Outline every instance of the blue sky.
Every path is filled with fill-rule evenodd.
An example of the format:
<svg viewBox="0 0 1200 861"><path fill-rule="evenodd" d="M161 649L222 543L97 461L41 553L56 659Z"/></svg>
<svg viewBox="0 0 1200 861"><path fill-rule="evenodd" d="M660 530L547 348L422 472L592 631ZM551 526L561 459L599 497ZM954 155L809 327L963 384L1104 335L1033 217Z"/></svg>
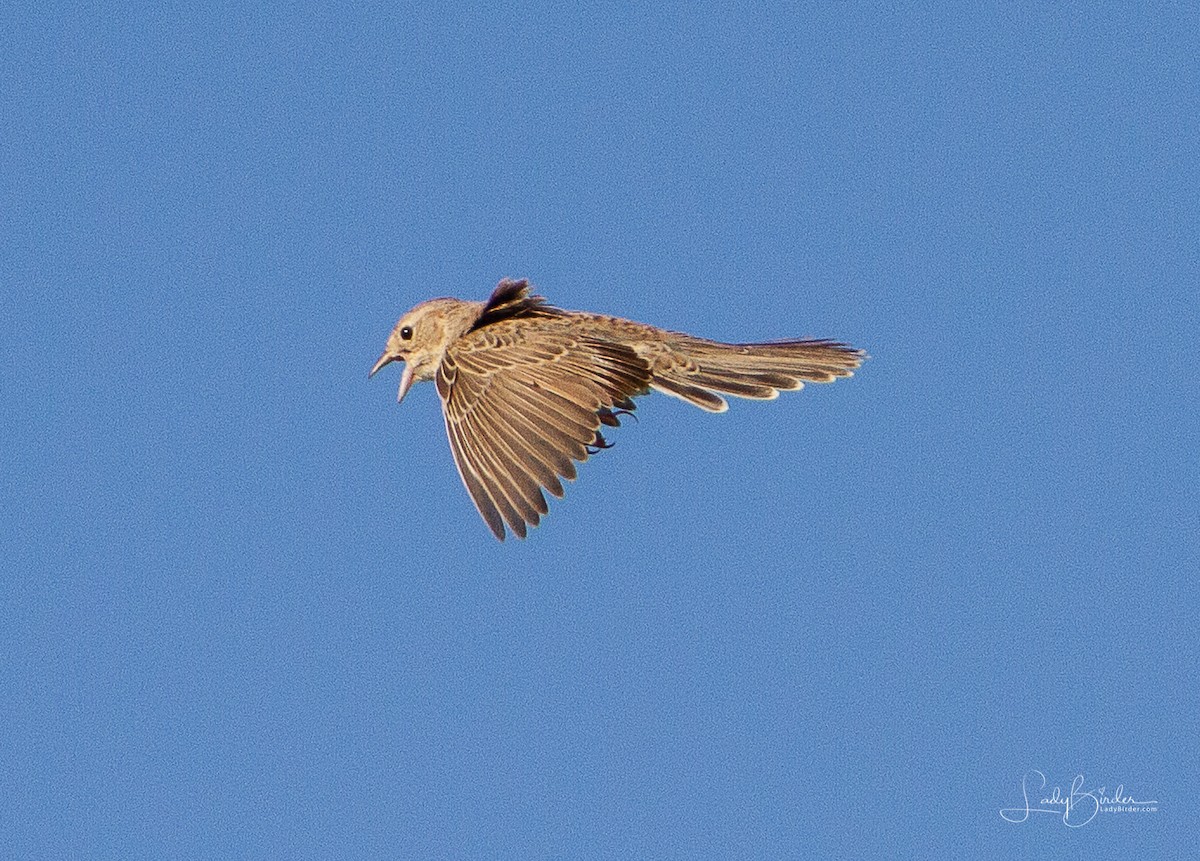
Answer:
<svg viewBox="0 0 1200 861"><path fill-rule="evenodd" d="M0 853L9 858L730 857L1179 857L1196 833L1198 422L1195 349L1200 273L1200 18L1194 9L1093 4L1083 7L702 4L469 5L16 4L0 12L0 391L0 538ZM552 302L735 341L805 336L843 338L873 355L855 379L709 415L662 395L648 398L527 541L494 541L455 475L432 385L394 404L397 369L365 379L396 317L426 297L483 298L501 276L528 276ZM998 810L1020 805L1023 774L1159 802L1157 812L1101 813L1078 829L1047 813L1007 823Z"/></svg>

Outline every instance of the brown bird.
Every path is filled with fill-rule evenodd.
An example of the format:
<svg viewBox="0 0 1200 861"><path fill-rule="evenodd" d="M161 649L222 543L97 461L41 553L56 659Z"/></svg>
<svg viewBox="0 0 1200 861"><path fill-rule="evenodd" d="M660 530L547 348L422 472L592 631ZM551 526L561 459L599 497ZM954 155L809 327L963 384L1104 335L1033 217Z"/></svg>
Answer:
<svg viewBox="0 0 1200 861"><path fill-rule="evenodd" d="M461 478L483 519L498 539L505 538L505 524L522 539L547 511L543 489L560 498L564 491L560 479L575 480L575 464L608 445L600 431L601 425L614 427L635 408L632 398L658 390L715 413L728 409L722 395L773 400L780 390L798 390L807 382L828 382L851 375L866 357L862 351L824 339L728 345L619 318L556 308L530 292L527 280L502 280L485 303L439 298L419 304L399 319L369 377L397 359L405 362L398 393L400 402L414 382L436 379L451 449Z"/></svg>

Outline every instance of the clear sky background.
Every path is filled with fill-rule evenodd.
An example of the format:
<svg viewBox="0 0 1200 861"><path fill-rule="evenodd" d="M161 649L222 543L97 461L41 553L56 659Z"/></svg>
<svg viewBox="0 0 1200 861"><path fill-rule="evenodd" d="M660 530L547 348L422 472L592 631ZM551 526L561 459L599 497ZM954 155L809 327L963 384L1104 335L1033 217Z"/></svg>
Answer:
<svg viewBox="0 0 1200 861"><path fill-rule="evenodd" d="M1192 6L951 4L594 4L491 7L457 4L16 4L0 10L0 852L4 858L564 858L1181 857L1196 846L1199 403L1196 360L1200 232L1200 16ZM398 368L365 378L398 315L431 296L483 299L501 276L528 276L551 301L732 341L807 336L846 339L874 356L853 379L709 415L668 397L648 397L526 542L493 540L455 475L433 386L420 386L397 408ZM1075 830L1051 814L1004 822L1034 769L1068 793L1072 779L1160 803L1156 813L1104 813Z"/></svg>

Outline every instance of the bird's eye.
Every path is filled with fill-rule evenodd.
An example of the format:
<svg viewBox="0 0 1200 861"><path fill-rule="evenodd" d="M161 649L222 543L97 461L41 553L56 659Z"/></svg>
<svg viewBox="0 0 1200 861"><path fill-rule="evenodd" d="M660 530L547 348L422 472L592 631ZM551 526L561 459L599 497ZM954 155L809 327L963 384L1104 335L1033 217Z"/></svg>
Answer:
<svg viewBox="0 0 1200 861"><path fill-rule="evenodd" d="M404 326L400 331L400 337L405 340L410 340L413 334L412 327L408 326Z"/></svg>

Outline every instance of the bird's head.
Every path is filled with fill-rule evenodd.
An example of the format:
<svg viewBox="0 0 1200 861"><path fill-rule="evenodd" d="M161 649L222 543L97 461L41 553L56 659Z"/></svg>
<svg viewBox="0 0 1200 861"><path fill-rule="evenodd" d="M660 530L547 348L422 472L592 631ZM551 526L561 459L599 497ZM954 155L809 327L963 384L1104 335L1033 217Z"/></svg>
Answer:
<svg viewBox="0 0 1200 861"><path fill-rule="evenodd" d="M371 377L386 365L399 360L405 363L399 387L397 401L402 401L413 382L430 380L435 377L438 367L452 343L470 329L482 309L482 303L469 302L453 299L433 299L418 305L401 317L389 337L384 351L369 373Z"/></svg>

